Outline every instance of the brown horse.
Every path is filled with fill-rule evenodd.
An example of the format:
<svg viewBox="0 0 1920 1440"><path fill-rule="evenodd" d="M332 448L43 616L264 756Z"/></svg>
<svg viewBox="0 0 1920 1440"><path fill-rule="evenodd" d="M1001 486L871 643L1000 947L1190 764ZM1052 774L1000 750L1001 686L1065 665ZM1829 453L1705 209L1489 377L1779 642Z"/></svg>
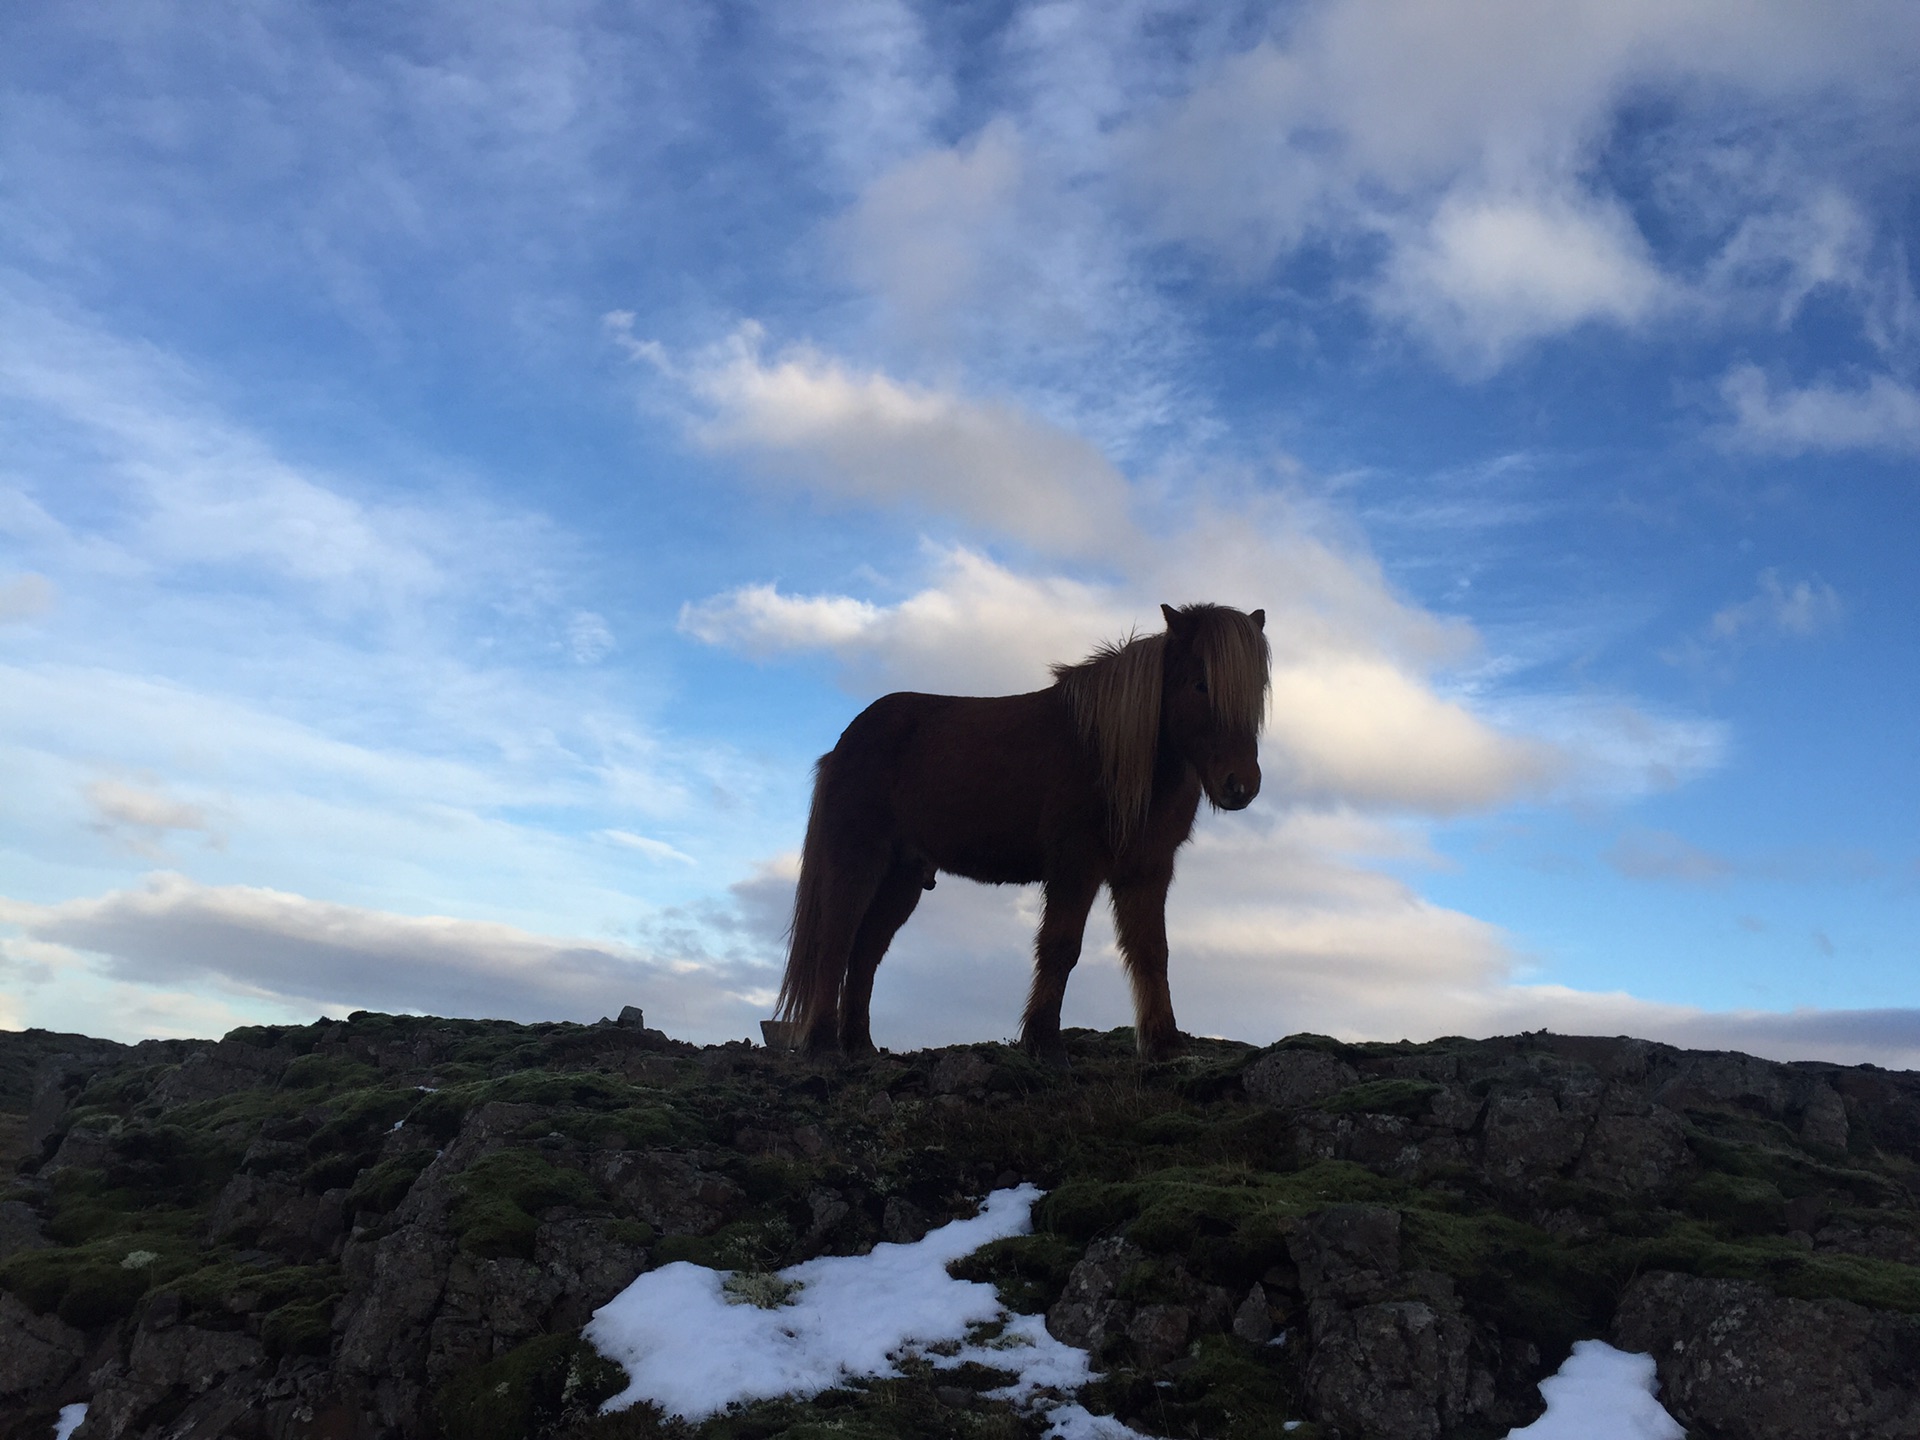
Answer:
<svg viewBox="0 0 1920 1440"><path fill-rule="evenodd" d="M875 972L893 937L941 871L993 884L1042 882L1045 908L1036 941L1036 972L1023 1018L1022 1045L1041 1059L1064 1064L1059 1012L1093 899L1107 885L1134 998L1138 1050L1149 1059L1167 1056L1181 1046L1168 992L1165 905L1177 848L1189 838L1202 794L1218 809L1241 810L1261 788L1256 746L1270 680L1264 613L1203 604L1163 609L1167 630L1099 649L1081 664L1054 666L1055 684L1037 693L985 698L898 693L882 697L857 716L817 767L779 1008L811 1053L871 1051L869 1008Z"/></svg>

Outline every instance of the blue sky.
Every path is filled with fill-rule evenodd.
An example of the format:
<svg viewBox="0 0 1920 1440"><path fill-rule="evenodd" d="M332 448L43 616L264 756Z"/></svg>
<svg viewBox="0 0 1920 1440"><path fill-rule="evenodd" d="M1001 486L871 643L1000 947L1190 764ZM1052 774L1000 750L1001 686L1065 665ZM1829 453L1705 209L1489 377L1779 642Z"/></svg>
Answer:
<svg viewBox="0 0 1920 1440"><path fill-rule="evenodd" d="M866 700L893 688L1002 693L1196 598L1267 608L1277 658L1263 797L1244 815L1203 817L1172 905L1175 1006L1187 1028L1259 1040L1301 1029L1378 1038L1549 1027L1920 1065L1920 766L1908 735L1920 671L1920 300L1920 17L1909 4L1344 1L1295 6L873 4L28 7L0 25L0 1021L135 1038L366 1008L591 1020L631 1002L690 1039L738 1037L769 1011L811 763ZM931 895L881 971L875 1029L883 1045L1005 1036L1016 1026L1035 896L953 882ZM1109 932L1097 922L1067 1004L1070 1024L1129 1019Z"/></svg>

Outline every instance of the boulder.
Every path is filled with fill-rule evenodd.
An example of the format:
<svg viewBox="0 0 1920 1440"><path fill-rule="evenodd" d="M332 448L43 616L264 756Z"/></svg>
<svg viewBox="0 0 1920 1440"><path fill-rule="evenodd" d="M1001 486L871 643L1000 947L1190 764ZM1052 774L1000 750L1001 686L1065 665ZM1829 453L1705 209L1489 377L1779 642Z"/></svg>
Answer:
<svg viewBox="0 0 1920 1440"><path fill-rule="evenodd" d="M1920 1433L1920 1317L1834 1300L1809 1301L1778 1296L1756 1283L1658 1272L1638 1277L1624 1295L1613 1326L1613 1344L1655 1357L1663 1404L1689 1431L1727 1440L1910 1440Z"/></svg>

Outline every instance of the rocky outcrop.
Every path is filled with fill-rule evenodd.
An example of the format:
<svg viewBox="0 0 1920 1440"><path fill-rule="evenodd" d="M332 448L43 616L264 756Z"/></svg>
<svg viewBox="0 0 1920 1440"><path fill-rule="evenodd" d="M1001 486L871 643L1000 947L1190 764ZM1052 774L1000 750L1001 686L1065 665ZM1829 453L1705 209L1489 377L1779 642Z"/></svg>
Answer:
<svg viewBox="0 0 1920 1440"><path fill-rule="evenodd" d="M671 1041L633 1015L596 1026L533 1026L381 1016L138 1047L38 1036L30 1068L0 1034L0 1068L31 1144L0 1204L0 1433L47 1434L61 1404L91 1403L79 1440L389 1440L440 1435L574 1437L656 1434L643 1411L602 1422L594 1408L620 1381L577 1337L587 1317L647 1268L677 1260L752 1272L919 1238L994 1188L1030 1179L1046 1190L1033 1235L997 1242L957 1267L1092 1356L1105 1373L1080 1399L1147 1434L1256 1437L1293 1422L1302 1439L1434 1440L1499 1434L1538 1415L1537 1382L1587 1335L1654 1355L1670 1409L1704 1440L1920 1436L1920 1076L1677 1050L1642 1041L1542 1035L1361 1047L1303 1035L1263 1049L1201 1040L1183 1061L1142 1068L1124 1035L1068 1034L1072 1073L1039 1069L1005 1047L980 1045L824 1067L739 1044L701 1049ZM903 1377L816 1402L864 1433L950 1435L1007 1408L989 1368ZM820 1418L810 1406L770 1401L738 1424L773 1437Z"/></svg>
<svg viewBox="0 0 1920 1440"><path fill-rule="evenodd" d="M1614 1324L1614 1344L1655 1357L1662 1380L1662 1402L1690 1431L1735 1440L1904 1440L1920 1434L1920 1316L1884 1312L1841 1300L1811 1301L1779 1296L1755 1283L1662 1273L1639 1277L1627 1291Z"/></svg>
<svg viewBox="0 0 1920 1440"><path fill-rule="evenodd" d="M1493 1374L1479 1359L1475 1327L1462 1315L1450 1278L1432 1270L1402 1271L1399 1240L1400 1212L1379 1206L1332 1206L1301 1225L1288 1240L1310 1316L1311 1348L1304 1383L1318 1416L1359 1434L1433 1440L1492 1410L1496 1399Z"/></svg>

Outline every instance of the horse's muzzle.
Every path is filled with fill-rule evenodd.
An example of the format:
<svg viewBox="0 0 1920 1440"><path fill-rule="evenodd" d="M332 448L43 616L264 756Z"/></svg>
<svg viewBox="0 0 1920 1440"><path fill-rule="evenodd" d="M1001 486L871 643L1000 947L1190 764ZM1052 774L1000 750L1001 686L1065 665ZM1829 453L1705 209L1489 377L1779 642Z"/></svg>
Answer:
<svg viewBox="0 0 1920 1440"><path fill-rule="evenodd" d="M1235 811L1246 808L1259 792L1259 782L1256 778L1251 786L1243 782L1237 774L1229 774L1222 783L1220 805L1222 809Z"/></svg>

